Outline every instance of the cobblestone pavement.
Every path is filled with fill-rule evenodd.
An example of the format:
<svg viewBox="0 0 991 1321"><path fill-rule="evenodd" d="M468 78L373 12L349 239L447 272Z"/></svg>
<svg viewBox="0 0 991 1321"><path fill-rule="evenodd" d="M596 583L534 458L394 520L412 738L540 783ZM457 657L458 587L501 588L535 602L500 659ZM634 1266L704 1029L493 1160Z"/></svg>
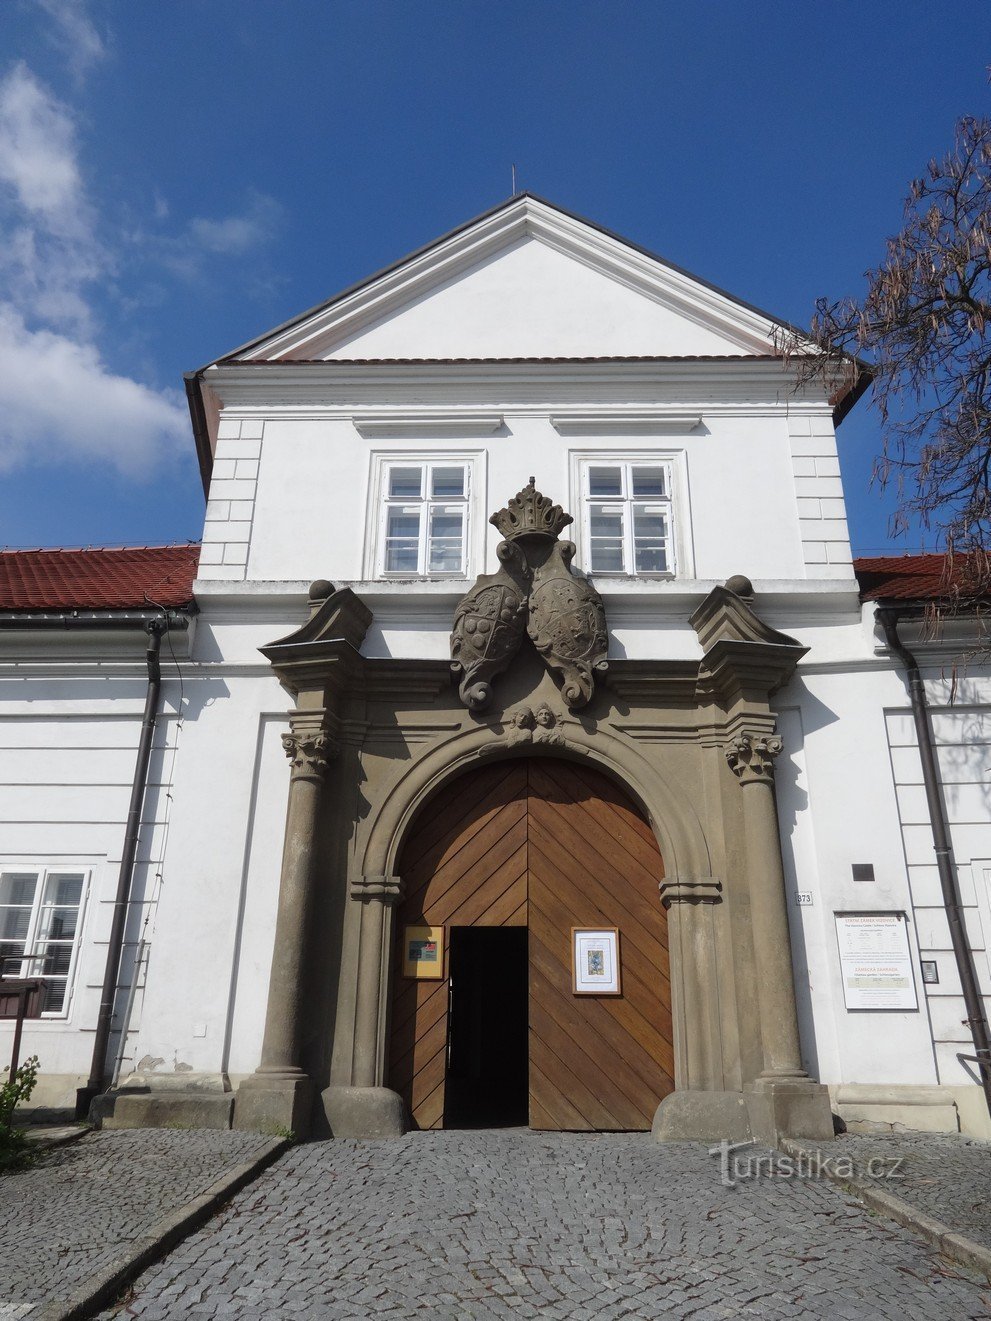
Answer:
<svg viewBox="0 0 991 1321"><path fill-rule="evenodd" d="M227 1170L248 1160L271 1139L256 1135L220 1131L124 1130L96 1132L45 1153L29 1168L0 1176L0 1318L29 1316L37 1306L67 1295L88 1276L110 1263L128 1243L214 1182Z"/></svg>
<svg viewBox="0 0 991 1321"><path fill-rule="evenodd" d="M876 1136L844 1135L822 1149L822 1155L835 1163L846 1157L850 1160L856 1174L978 1242L991 1247L991 1143L955 1134L908 1133Z"/></svg>
<svg viewBox="0 0 991 1321"><path fill-rule="evenodd" d="M746 1179L733 1188L721 1186L719 1166L702 1145L654 1145L647 1135L578 1135L505 1132L412 1134L398 1141L319 1143L292 1149L213 1220L145 1274L111 1317L360 1318L583 1318L821 1318L844 1319L985 1318L991 1314L987 1284L942 1261L913 1235L867 1212L824 1180Z"/></svg>

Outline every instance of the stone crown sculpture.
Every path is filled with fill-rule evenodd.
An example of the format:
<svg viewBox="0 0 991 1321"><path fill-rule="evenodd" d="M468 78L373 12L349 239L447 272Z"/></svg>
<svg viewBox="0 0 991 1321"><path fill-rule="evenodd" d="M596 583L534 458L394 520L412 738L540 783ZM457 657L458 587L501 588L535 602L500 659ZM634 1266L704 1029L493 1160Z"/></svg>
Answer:
<svg viewBox="0 0 991 1321"><path fill-rule="evenodd" d="M537 490L532 476L528 485L488 520L506 537L496 549L501 568L494 574L481 575L456 608L451 641L452 670L460 679L459 694L470 710L482 710L492 700L492 679L508 667L527 633L550 670L562 681L562 697L571 709L586 705L593 693L595 676L606 672L608 643L604 606L594 586L571 572L570 565L576 550L574 542L557 540L560 533L574 518Z"/></svg>
<svg viewBox="0 0 991 1321"><path fill-rule="evenodd" d="M547 537L554 541L563 529L574 521L572 516L535 489L535 478L531 476L528 485L514 497L509 500L506 507L491 515L489 522L499 530L508 541L527 536Z"/></svg>

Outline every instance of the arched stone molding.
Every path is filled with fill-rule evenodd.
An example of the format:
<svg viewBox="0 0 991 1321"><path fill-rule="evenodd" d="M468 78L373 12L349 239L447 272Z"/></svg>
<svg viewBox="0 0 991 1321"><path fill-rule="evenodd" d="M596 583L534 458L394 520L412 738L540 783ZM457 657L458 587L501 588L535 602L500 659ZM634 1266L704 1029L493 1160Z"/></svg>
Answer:
<svg viewBox="0 0 991 1321"><path fill-rule="evenodd" d="M700 880L711 876L709 848L700 818L689 798L654 766L632 740L601 722L593 735L577 722L559 724L563 742L544 745L512 745L499 730L503 721L463 729L435 744L418 759L408 765L386 793L372 823L357 871L363 874L393 874L405 837L419 809L449 780L468 771L482 758L550 755L588 761L615 779L642 809L655 834L664 862L666 879Z"/></svg>
<svg viewBox="0 0 991 1321"><path fill-rule="evenodd" d="M712 944L713 905L721 905L721 884L711 874L709 845L698 812L683 788L673 784L634 741L602 721L592 731L579 721L556 718L552 740L521 742L511 736L521 726L506 717L462 729L438 741L404 769L381 797L364 844L356 853L354 878L394 876L403 845L413 822L437 791L454 779L496 759L548 756L586 762L608 775L638 804L655 834L665 867L665 905L669 910L672 1005L677 1086L702 1088L722 1085L723 1065L718 1033L711 1029L719 1017L715 948ZM346 1033L351 1040L349 1076L340 1078L325 1095L325 1105L336 1112L340 1089L381 1087L384 1082L394 914L392 905L376 904L374 939L365 935L373 917L365 903L353 929L358 932L360 958L369 964L359 968L358 991ZM352 882L352 900L362 900L363 887ZM694 901L701 892L708 896L704 909ZM354 1104L355 1092L350 1091L347 1104Z"/></svg>

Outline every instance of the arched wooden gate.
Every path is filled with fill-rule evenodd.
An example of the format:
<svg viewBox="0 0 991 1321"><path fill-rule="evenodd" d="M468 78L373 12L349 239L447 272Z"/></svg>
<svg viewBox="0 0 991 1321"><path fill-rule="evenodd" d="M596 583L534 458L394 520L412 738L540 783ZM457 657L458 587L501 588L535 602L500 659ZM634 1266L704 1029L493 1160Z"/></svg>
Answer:
<svg viewBox="0 0 991 1321"><path fill-rule="evenodd" d="M390 1085L404 1096L416 1127L444 1127L449 1063L450 979L420 982L403 976L403 929L417 925L444 926L448 972L451 939L465 928L496 927L528 928L528 1124L537 1129L618 1130L649 1129L657 1103L675 1087L666 916L657 895L664 868L653 832L634 805L612 780L589 767L554 758L536 757L495 763L462 776L444 788L422 810L406 842L397 868L406 888L398 913L390 1051ZM573 994L572 929L578 927L619 928L622 982L619 996L580 996ZM487 997L511 996L495 971L485 989Z"/></svg>

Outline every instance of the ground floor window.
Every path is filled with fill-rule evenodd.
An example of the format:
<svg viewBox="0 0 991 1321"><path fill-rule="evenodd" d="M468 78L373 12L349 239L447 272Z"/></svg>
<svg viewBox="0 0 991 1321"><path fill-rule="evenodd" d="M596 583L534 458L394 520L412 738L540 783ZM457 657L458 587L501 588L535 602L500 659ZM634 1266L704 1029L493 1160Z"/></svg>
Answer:
<svg viewBox="0 0 991 1321"><path fill-rule="evenodd" d="M7 977L45 977L47 985L43 1009L44 1014L58 1015L66 1012L71 994L71 980L74 969L81 915L89 877L86 870L56 867L25 867L0 870L0 972Z"/></svg>

